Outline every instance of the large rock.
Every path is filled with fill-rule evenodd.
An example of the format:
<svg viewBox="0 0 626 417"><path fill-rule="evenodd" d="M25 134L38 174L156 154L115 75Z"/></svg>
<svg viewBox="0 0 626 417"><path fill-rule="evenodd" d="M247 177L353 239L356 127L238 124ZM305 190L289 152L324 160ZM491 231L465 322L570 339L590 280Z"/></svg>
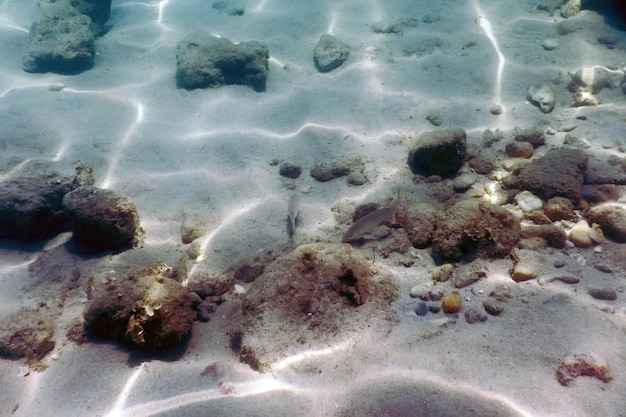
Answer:
<svg viewBox="0 0 626 417"><path fill-rule="evenodd" d="M259 92L265 91L268 72L269 49L266 45L257 41L243 42L237 45L224 38L219 38L203 32L195 32L183 39L177 46L177 71L176 75L177 87L189 90L209 87L213 88L231 84L249 85Z"/></svg>
<svg viewBox="0 0 626 417"><path fill-rule="evenodd" d="M347 60L350 51L350 47L333 36L325 33L319 40L314 49L314 61L318 70L323 73L331 71L339 67Z"/></svg>
<svg viewBox="0 0 626 417"><path fill-rule="evenodd" d="M108 20L110 16L111 6L112 0L72 0L72 6L82 13L90 17L94 24L98 33Z"/></svg>
<svg viewBox="0 0 626 417"><path fill-rule="evenodd" d="M72 170L54 162L31 160L0 182L0 238L29 239L38 239L47 238L67 229L67 222L62 209L62 202L65 195L80 186L92 184L93 180L90 168L82 165Z"/></svg>
<svg viewBox="0 0 626 417"><path fill-rule="evenodd" d="M127 197L108 190L101 189L91 186L83 186L69 193L63 198L63 209L70 222L73 234L72 238L76 243L79 250L88 253L95 253L107 250L122 250L132 247L140 237L141 231L139 224L139 218L135 204Z"/></svg>
<svg viewBox="0 0 626 417"><path fill-rule="evenodd" d="M520 237L520 226L519 222L512 213L502 207L482 201L470 200L464 200L452 206L440 215L432 240L432 249L434 257L443 260L458 261L464 259L472 260L478 257L504 257L514 248Z"/></svg>
<svg viewBox="0 0 626 417"><path fill-rule="evenodd" d="M66 74L75 74L91 68L94 62L95 48L95 36L92 26L92 21L90 17L80 12L67 1L60 1L52 3L41 2L38 15L30 30L30 36L28 48L23 58L23 71L36 73L51 72Z"/></svg>
<svg viewBox="0 0 626 417"><path fill-rule="evenodd" d="M164 349L175 348L188 338L195 315L192 305L194 300L193 294L167 275L168 270L163 264L136 272L115 281L107 280L95 281L92 290L93 298L87 306L84 314L86 333L91 338L115 341L129 347L151 352Z"/></svg>
<svg viewBox="0 0 626 417"><path fill-rule="evenodd" d="M592 223L596 223L601 227L604 234L608 237L616 241L624 243L626 242L626 208L623 204L615 203L603 203L588 210L586 214L587 219Z"/></svg>
<svg viewBox="0 0 626 417"><path fill-rule="evenodd" d="M34 362L39 360L55 347L55 343L53 337L53 324L48 316L39 312L22 310L13 315L5 318L0 324L0 355L12 359L24 358L29 362Z"/></svg>
<svg viewBox="0 0 626 417"><path fill-rule="evenodd" d="M360 336L370 328L383 333L389 328L393 315L389 304L397 295L397 289L390 277L377 276L373 271L371 261L361 252L346 244L315 243L301 246L281 257L267 267L262 275L255 279L243 302L244 323L245 327L240 343L240 356L242 361L261 371L270 370L275 362L304 351L323 348L329 344Z"/></svg>
<svg viewBox="0 0 626 417"><path fill-rule="evenodd" d="M414 174L431 175L447 175L456 173L463 163L466 155L466 132L462 129L447 129L427 132L421 135L412 145L409 150L408 164Z"/></svg>
<svg viewBox="0 0 626 417"><path fill-rule="evenodd" d="M581 193L587 157L581 150L569 148L559 148L551 150L543 157L530 163L521 169L516 179L517 188L530 191L544 199L560 196L570 199L576 205L580 204Z"/></svg>

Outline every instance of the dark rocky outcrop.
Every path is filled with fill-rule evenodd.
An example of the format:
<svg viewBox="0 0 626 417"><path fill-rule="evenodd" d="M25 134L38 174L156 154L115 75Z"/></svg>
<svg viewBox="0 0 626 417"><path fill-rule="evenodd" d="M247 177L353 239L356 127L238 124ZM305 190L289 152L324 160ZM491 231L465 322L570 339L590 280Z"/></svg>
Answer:
<svg viewBox="0 0 626 417"><path fill-rule="evenodd" d="M547 199L558 196L570 199L575 205L579 205L581 198L581 193L587 157L581 150L569 148L557 148L549 151L545 156L530 163L522 168L516 178L517 188L530 191L543 199Z"/></svg>
<svg viewBox="0 0 626 417"><path fill-rule="evenodd" d="M443 176L456 173L462 165L465 159L466 153L466 132L462 129L447 129L427 132L421 135L412 145L409 150L408 164L414 174L429 175L439 175Z"/></svg>
<svg viewBox="0 0 626 417"><path fill-rule="evenodd" d="M83 186L69 193L63 198L63 209L70 222L73 234L72 238L79 250L88 253L95 253L107 250L122 250L132 247L137 241L142 233L139 224L139 218L135 204L128 197L120 195L110 190L101 189L91 186Z"/></svg>
<svg viewBox="0 0 626 417"><path fill-rule="evenodd" d="M62 202L65 194L83 185L89 185L93 183L91 168L81 165L74 170L53 162L32 160L28 162L0 183L0 237L6 237L16 239L41 239L50 237L67 229L67 222L62 209Z"/></svg>

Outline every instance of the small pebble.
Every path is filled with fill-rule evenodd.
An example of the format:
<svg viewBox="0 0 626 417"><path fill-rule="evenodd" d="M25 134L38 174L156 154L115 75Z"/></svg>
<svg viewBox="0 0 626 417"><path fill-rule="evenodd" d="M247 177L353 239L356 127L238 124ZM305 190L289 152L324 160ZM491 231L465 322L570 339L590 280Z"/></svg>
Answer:
<svg viewBox="0 0 626 417"><path fill-rule="evenodd" d="M483 302L483 306L486 312L490 314L490 315L497 316L501 314L504 311L505 307L504 303L498 301L492 298L488 298Z"/></svg>
<svg viewBox="0 0 626 417"><path fill-rule="evenodd" d="M443 313L450 314L459 312L461 308L462 300L460 293L456 291L450 293L443 298L442 305Z"/></svg>
<svg viewBox="0 0 626 417"><path fill-rule="evenodd" d="M611 268L605 265L601 264L598 264L594 265L594 268L601 272L608 273L612 273L613 271Z"/></svg>
<svg viewBox="0 0 626 417"><path fill-rule="evenodd" d="M493 115L499 115L503 113L503 108L502 106L498 104L495 104L491 106L489 112Z"/></svg>
<svg viewBox="0 0 626 417"><path fill-rule="evenodd" d="M432 304L428 306L430 312L435 314L440 312L441 310L441 309L440 305L436 304Z"/></svg>
<svg viewBox="0 0 626 417"><path fill-rule="evenodd" d="M554 38L549 38L543 40L541 45L545 50L550 51L555 49L559 47L559 43L558 39Z"/></svg>
<svg viewBox="0 0 626 417"><path fill-rule="evenodd" d="M429 309L427 304L425 302L421 301L417 303L414 310L417 315L420 316L424 316L428 313Z"/></svg>
<svg viewBox="0 0 626 417"><path fill-rule="evenodd" d="M472 324L486 321L488 316L484 313L473 308L469 308L465 313L465 318L468 324Z"/></svg>
<svg viewBox="0 0 626 417"><path fill-rule="evenodd" d="M607 300L611 301L617 299L617 294L615 290L604 288L589 288L588 293L594 298L602 300Z"/></svg>

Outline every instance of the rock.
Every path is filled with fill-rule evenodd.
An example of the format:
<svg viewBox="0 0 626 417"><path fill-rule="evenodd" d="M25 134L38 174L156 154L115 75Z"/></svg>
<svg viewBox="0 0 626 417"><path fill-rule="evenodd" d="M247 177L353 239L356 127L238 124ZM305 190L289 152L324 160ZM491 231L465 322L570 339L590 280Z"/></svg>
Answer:
<svg viewBox="0 0 626 417"><path fill-rule="evenodd" d="M501 104L495 104L491 106L490 105L489 113L493 115L500 115L502 114L504 110Z"/></svg>
<svg viewBox="0 0 626 417"><path fill-rule="evenodd" d="M556 248L563 248L567 239L565 232L559 227L552 225L539 225L537 226L526 226L521 229L521 237L526 239L533 238L540 238L546 241L549 246Z"/></svg>
<svg viewBox="0 0 626 417"><path fill-rule="evenodd" d="M440 266L436 266L433 270L431 274L432 280L435 282L446 282L451 278L454 271L454 267L451 263L447 263Z"/></svg>
<svg viewBox="0 0 626 417"><path fill-rule="evenodd" d="M575 244L576 246L585 248L587 247L591 247L594 243L590 236L591 229L588 224L586 220L581 220L569 231L568 236L568 240Z"/></svg>
<svg viewBox="0 0 626 417"><path fill-rule="evenodd" d="M605 46L606 48L610 49L614 49L619 43L619 38L616 36L612 34L606 34L597 38L598 43Z"/></svg>
<svg viewBox="0 0 626 417"><path fill-rule="evenodd" d="M315 65L319 72L325 73L333 70L341 66L348 58L350 50L350 47L333 36L329 34L324 34L319 40L314 49L314 59Z"/></svg>
<svg viewBox="0 0 626 417"><path fill-rule="evenodd" d="M96 35L102 34L104 25L108 20L110 16L112 0L71 0L71 5L82 14L89 16L94 25L93 29ZM52 3L60 0L44 0Z"/></svg>
<svg viewBox="0 0 626 417"><path fill-rule="evenodd" d="M602 89L609 88L618 88L624 79L624 72L621 70L612 70L602 67L586 67L576 71L568 85L568 90L574 94L574 106L595 106L600 104L600 100L596 96Z"/></svg>
<svg viewBox="0 0 626 417"><path fill-rule="evenodd" d="M617 200L619 198L620 192L619 188L613 184L602 184L598 185L583 185L581 192L582 197L589 203L600 203L613 200Z"/></svg>
<svg viewBox="0 0 626 417"><path fill-rule="evenodd" d="M559 365L556 371L556 377L558 382L563 386L569 386L576 378L584 376L594 377L605 383L610 382L613 378L608 366L605 364L599 364L591 355L585 354L577 354L566 357Z"/></svg>
<svg viewBox="0 0 626 417"><path fill-rule="evenodd" d="M67 168L58 163L34 160L30 160L9 175L0 184L0 238L27 239L40 239L50 237L67 229L67 221L62 209L62 202L64 195L82 185L93 184L91 168L81 164L75 169Z"/></svg>
<svg viewBox="0 0 626 417"><path fill-rule="evenodd" d="M94 64L95 46L95 35L92 29L92 23L91 19L74 8L66 1L60 1L52 3L41 2L39 12L30 30L29 44L22 61L24 71L35 73L53 72L63 74L76 74L91 68Z"/></svg>
<svg viewBox="0 0 626 417"><path fill-rule="evenodd" d="M520 236L520 226L518 220L507 209L482 201L466 200L458 203L449 208L439 216L433 236L433 255L442 259L456 261L466 258L471 259L482 256L491 257L505 257L517 243Z"/></svg>
<svg viewBox="0 0 626 417"><path fill-rule="evenodd" d="M624 79L624 72L620 70L612 70L602 67L597 66L595 67L585 67L577 70L572 77L572 79L568 85L568 90L573 93L582 91L595 94L599 93L602 89L618 88Z"/></svg>
<svg viewBox="0 0 626 417"><path fill-rule="evenodd" d="M65 195L63 199L63 210L70 222L72 233L72 239L80 250L86 253L95 253L107 250L121 250L129 248L136 244L140 237L142 232L139 225L139 219L135 205L128 197L120 195L110 190L101 189L91 186L82 186Z"/></svg>
<svg viewBox="0 0 626 417"><path fill-rule="evenodd" d="M415 313L419 316L424 316L428 313L429 309L428 306L425 302L421 301L417 303L414 309Z"/></svg>
<svg viewBox="0 0 626 417"><path fill-rule="evenodd" d="M523 218L524 220L528 220L533 222L534 224L539 225L547 225L552 224L552 221L540 210L532 210L534 211L529 211L524 213Z"/></svg>
<svg viewBox="0 0 626 417"><path fill-rule="evenodd" d="M430 122L433 125L438 127L442 125L443 121L443 119L441 113L437 111L431 111L426 115L426 120Z"/></svg>
<svg viewBox="0 0 626 417"><path fill-rule="evenodd" d="M508 143L505 148L505 152L507 156L515 158L521 158L528 159L532 157L534 153L534 148L530 143L524 142L514 142L512 143Z"/></svg>
<svg viewBox="0 0 626 417"><path fill-rule="evenodd" d="M366 184L367 182L367 178L362 172L358 171L359 172L351 172L347 177L347 183L350 185L357 186L361 186Z"/></svg>
<svg viewBox="0 0 626 417"><path fill-rule="evenodd" d="M54 327L48 316L38 312L22 310L13 315L5 317L0 324L0 355L12 359L17 359L24 358L29 362L35 362L41 359L54 348L55 344L53 337Z"/></svg>
<svg viewBox="0 0 626 417"><path fill-rule="evenodd" d="M523 191L515 195L514 200L522 210L524 212L529 212L539 210L542 208L543 204L542 200L529 191Z"/></svg>
<svg viewBox="0 0 626 417"><path fill-rule="evenodd" d="M104 280L95 280L92 290L93 297L84 311L85 327L88 337L118 342L128 347L150 352L177 347L189 337L192 323L196 315L192 308L193 297L189 291L174 280L165 275L161 264L152 268L141 270L116 281Z"/></svg>
<svg viewBox="0 0 626 417"><path fill-rule="evenodd" d="M363 169L363 164L360 159L344 160L336 159L334 160L326 160L315 163L310 172L311 177L321 182L326 182L343 176L347 176L353 172L361 172Z"/></svg>
<svg viewBox="0 0 626 417"><path fill-rule="evenodd" d="M459 292L453 291L445 296L442 301L442 309L445 314L453 314L459 312L461 308L462 304L462 298Z"/></svg>
<svg viewBox="0 0 626 417"><path fill-rule="evenodd" d="M476 261L471 263L462 265L457 268L454 272L454 284L455 288L464 288L473 284L487 276L487 267L479 261Z"/></svg>
<svg viewBox="0 0 626 417"><path fill-rule="evenodd" d="M491 173L495 169L495 165L489 158L481 156L477 156L468 160L468 164L477 174L482 175L486 175Z"/></svg>
<svg viewBox="0 0 626 417"><path fill-rule="evenodd" d="M314 243L300 246L277 259L265 269L264 273L253 282L242 303L243 323L244 328L241 340L240 359L259 371L270 371L273 363L301 352L313 350L344 340L348 337L357 337L369 328L384 333L389 328L396 314L390 304L397 296L397 288L391 277L374 274L372 270L372 262L360 251L347 244Z"/></svg>
<svg viewBox="0 0 626 417"><path fill-rule="evenodd" d="M501 314L507 308L503 302L499 301L492 297L489 297L483 301L483 306L486 312L493 316L497 316Z"/></svg>
<svg viewBox="0 0 626 417"><path fill-rule="evenodd" d="M556 98L554 90L549 85L545 84L539 84L531 87L528 92L528 100L534 105L539 108L542 113L550 113L554 109L555 103Z"/></svg>
<svg viewBox="0 0 626 417"><path fill-rule="evenodd" d="M560 11L561 16L566 19L576 16L580 11L581 9L581 0L569 0L565 5L561 6Z"/></svg>
<svg viewBox="0 0 626 417"><path fill-rule="evenodd" d="M225 85L235 84L251 86L257 92L265 91L268 72L269 49L266 45L257 41L243 42L236 45L226 38L219 38L203 32L193 32L178 43L176 56L177 60L177 68L176 75L177 87L192 90L198 88L216 88Z"/></svg>
<svg viewBox="0 0 626 417"><path fill-rule="evenodd" d="M196 312L196 319L201 322L208 322L213 314L217 308L217 303L213 300L208 298L204 300L195 308Z"/></svg>
<svg viewBox="0 0 626 417"><path fill-rule="evenodd" d="M530 250L539 251L543 250L547 248L547 243L544 239L537 237L532 238L525 238L520 240L517 246L520 249L526 249Z"/></svg>
<svg viewBox="0 0 626 417"><path fill-rule="evenodd" d="M562 197L553 197L547 201L542 210L549 219L549 220L553 222L563 220L568 220L572 221L576 218L576 214L574 211L574 207L572 203L569 199Z"/></svg>
<svg viewBox="0 0 626 417"><path fill-rule="evenodd" d="M485 313L474 308L469 308L465 313L464 315L466 320L468 324L473 324L482 322L486 321L488 317Z"/></svg>
<svg viewBox="0 0 626 417"><path fill-rule="evenodd" d="M547 264L547 260L545 256L539 252L531 251L529 250L517 249L513 252L512 256L515 263L511 273L511 275L514 281L519 282L525 281L536 278L542 271L542 266Z"/></svg>
<svg viewBox="0 0 626 417"><path fill-rule="evenodd" d="M544 145L546 140L544 131L542 129L534 127L524 129L515 129L514 134L514 140L517 142L523 142L530 143L534 149Z"/></svg>
<svg viewBox="0 0 626 417"><path fill-rule="evenodd" d="M462 129L444 129L424 133L412 144L409 150L408 164L414 174L431 175L439 175L443 176L456 173L463 164L466 154L466 132Z"/></svg>
<svg viewBox="0 0 626 417"><path fill-rule="evenodd" d="M285 162L280 165L279 170L279 174L284 177L294 179L298 178L301 174L303 169L299 166L288 162Z"/></svg>
<svg viewBox="0 0 626 417"><path fill-rule="evenodd" d="M601 228L605 236L609 237L609 238L621 243L626 243L626 207L619 203L603 203L588 210L585 214L585 216L590 222L598 224Z"/></svg>
<svg viewBox="0 0 626 417"><path fill-rule="evenodd" d="M437 209L428 203L418 203L409 205L406 210L404 216L403 226L407 232L409 239L414 247L419 248L427 248L431 243L437 219Z"/></svg>
<svg viewBox="0 0 626 417"><path fill-rule="evenodd" d="M582 186L587 157L583 152L577 149L565 148L551 149L544 157L530 163L521 169L516 179L517 188L530 191L543 199L547 199L558 196L568 198L576 205L580 204Z"/></svg>
<svg viewBox="0 0 626 417"><path fill-rule="evenodd" d="M452 184L453 189L457 192L464 192L468 190L478 179L477 175L471 172L467 172L455 177L455 178Z"/></svg>
<svg viewBox="0 0 626 417"><path fill-rule="evenodd" d="M558 48L559 44L559 43L558 39L554 38L547 38L549 39L544 39L541 44L544 49L548 51L554 50L554 49Z"/></svg>

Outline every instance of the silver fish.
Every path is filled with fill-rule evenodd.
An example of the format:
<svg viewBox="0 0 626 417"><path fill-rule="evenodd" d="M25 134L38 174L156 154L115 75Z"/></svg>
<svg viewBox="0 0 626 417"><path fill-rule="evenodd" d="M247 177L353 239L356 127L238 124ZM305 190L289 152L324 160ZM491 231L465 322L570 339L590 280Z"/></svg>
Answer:
<svg viewBox="0 0 626 417"><path fill-rule="evenodd" d="M290 221L291 225L291 234L294 234L296 229L296 220L299 214L300 200L300 194L296 193L291 196L288 203L288 217Z"/></svg>
<svg viewBox="0 0 626 417"><path fill-rule="evenodd" d="M376 228L382 224L389 225L393 225L398 224L396 217L396 215L400 206L397 201L393 206L381 208L370 213L359 219L351 225L342 237L342 243L350 243L359 239L365 235L372 232Z"/></svg>

